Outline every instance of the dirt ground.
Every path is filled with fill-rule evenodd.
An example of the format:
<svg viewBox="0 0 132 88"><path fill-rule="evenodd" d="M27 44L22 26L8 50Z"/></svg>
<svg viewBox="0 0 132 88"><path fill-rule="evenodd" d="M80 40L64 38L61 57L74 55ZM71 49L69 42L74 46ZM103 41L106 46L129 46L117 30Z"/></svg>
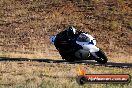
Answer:
<svg viewBox="0 0 132 88"><path fill-rule="evenodd" d="M68 26L71 25L80 30L85 31L93 35L97 40L97 46L103 49L103 50L109 58L109 62L113 62L132 63L132 22L131 18L132 8L131 0L0 0L0 57L10 57L38 59L52 59L56 60L61 59L60 55L55 48L49 41L49 36L54 35L63 30ZM79 64L49 63L42 62L22 61L0 61L0 88L132 88L132 81L128 84L87 84L83 86L79 86L76 82L76 76L78 75L78 71L77 71ZM112 68L101 66L96 66L87 64L82 66L86 69L87 73L92 74L128 74L132 75L132 68Z"/></svg>
<svg viewBox="0 0 132 88"><path fill-rule="evenodd" d="M116 62L120 61L121 62L132 62L132 30L131 13L132 13L130 0L105 0L107 1L101 0L72 0L74 1L68 0L21 0L3 0L1 1L0 2L0 56L5 57L16 57L43 58L61 58L54 46L50 44L49 39L50 36L56 34L61 31L65 29L67 26L72 25L76 28L83 31L86 31L93 35L97 40L97 46L103 49L104 51L110 59L110 61Z"/></svg>

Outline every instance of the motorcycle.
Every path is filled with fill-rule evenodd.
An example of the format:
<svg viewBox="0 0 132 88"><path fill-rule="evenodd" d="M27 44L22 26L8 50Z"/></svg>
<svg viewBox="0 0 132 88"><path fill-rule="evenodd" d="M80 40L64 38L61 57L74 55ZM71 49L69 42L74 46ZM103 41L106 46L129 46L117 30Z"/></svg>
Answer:
<svg viewBox="0 0 132 88"><path fill-rule="evenodd" d="M65 61L70 61L70 62L78 60L91 60L91 59L96 61L101 64L103 64L107 63L108 59L106 55L105 54L102 49L98 48L96 45L96 39L89 34L87 33L82 33L76 38L75 42L76 44L82 47L83 48L81 48L78 50L74 52L74 57L72 54L71 56L68 54L63 57L63 56L62 54L63 59L67 60ZM50 41L53 45L55 41L57 36L52 36L50 37Z"/></svg>

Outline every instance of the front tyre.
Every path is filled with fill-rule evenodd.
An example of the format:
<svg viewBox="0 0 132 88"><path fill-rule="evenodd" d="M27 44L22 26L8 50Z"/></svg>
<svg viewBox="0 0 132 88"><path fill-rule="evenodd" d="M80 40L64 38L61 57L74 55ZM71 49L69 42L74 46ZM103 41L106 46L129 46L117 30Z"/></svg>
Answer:
<svg viewBox="0 0 132 88"><path fill-rule="evenodd" d="M101 64L103 64L107 63L108 59L104 52L100 49L97 53L96 51L96 56L97 54L98 58L96 58L96 61Z"/></svg>

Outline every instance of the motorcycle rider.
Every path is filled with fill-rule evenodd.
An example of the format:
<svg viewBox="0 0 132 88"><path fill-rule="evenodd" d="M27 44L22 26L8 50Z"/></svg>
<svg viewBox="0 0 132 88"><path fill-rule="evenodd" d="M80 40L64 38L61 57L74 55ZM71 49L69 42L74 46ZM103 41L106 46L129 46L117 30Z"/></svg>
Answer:
<svg viewBox="0 0 132 88"><path fill-rule="evenodd" d="M76 39L82 32L83 34L83 32L76 29L72 26L70 26L65 30L63 31L58 34L57 34L55 39L54 44L56 48L59 52L63 59L67 58L70 62L71 61L73 60L71 59L76 57L74 56L75 54L74 53L78 50L82 48L80 45L76 44ZM69 58L69 56L72 57L72 58Z"/></svg>
<svg viewBox="0 0 132 88"><path fill-rule="evenodd" d="M92 37L89 33L80 31L71 26L69 27L65 30L59 33L55 36L51 36L50 39L51 43L53 43L54 44L56 48L59 52L62 57L62 59L64 59L71 62L74 61L87 58L91 59L90 58L95 60L100 63L106 63L108 59L107 58L103 51L100 48L96 47L96 40L93 36Z"/></svg>

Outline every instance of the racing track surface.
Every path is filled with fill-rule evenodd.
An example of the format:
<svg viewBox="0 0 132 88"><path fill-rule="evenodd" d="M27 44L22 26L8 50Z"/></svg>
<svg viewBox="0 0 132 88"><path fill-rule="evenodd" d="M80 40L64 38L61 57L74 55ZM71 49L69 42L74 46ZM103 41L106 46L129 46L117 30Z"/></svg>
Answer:
<svg viewBox="0 0 132 88"><path fill-rule="evenodd" d="M69 64L85 64L99 66L112 67L126 68L132 68L132 63L119 63L109 62L106 64L100 64L96 62L90 60L86 61L88 60L78 61L72 62L68 62L64 60L59 60L45 59L36 59L22 58L14 58L0 57L0 61L34 61L41 62L52 63L56 63Z"/></svg>

